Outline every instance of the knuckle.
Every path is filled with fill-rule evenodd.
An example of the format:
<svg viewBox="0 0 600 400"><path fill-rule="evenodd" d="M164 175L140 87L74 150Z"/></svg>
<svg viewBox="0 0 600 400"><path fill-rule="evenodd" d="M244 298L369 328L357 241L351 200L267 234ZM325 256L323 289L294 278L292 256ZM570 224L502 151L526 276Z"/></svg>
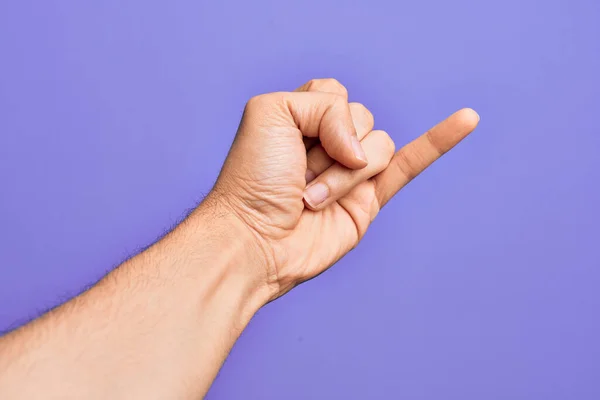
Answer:
<svg viewBox="0 0 600 400"><path fill-rule="evenodd" d="M377 138L384 155L385 155L385 163L389 163L395 152L395 144L393 140L389 134L385 131L381 130L376 130L370 134L375 134Z"/></svg>
<svg viewBox="0 0 600 400"><path fill-rule="evenodd" d="M393 156L395 152L396 147L394 141L389 134L386 133L385 146L387 152L388 158L388 162L390 161Z"/></svg>
<svg viewBox="0 0 600 400"><path fill-rule="evenodd" d="M321 80L323 81L323 83L333 86L336 86L343 87L343 86L337 79L333 78L325 78Z"/></svg>
<svg viewBox="0 0 600 400"><path fill-rule="evenodd" d="M278 109L285 105L285 93L281 92L275 92L273 93L269 93L257 95L250 98L247 102L244 110L244 114L256 115L256 113L264 113L270 110Z"/></svg>
<svg viewBox="0 0 600 400"><path fill-rule="evenodd" d="M309 91L318 91L320 88L320 84L318 79L312 79L303 85L304 90Z"/></svg>
<svg viewBox="0 0 600 400"><path fill-rule="evenodd" d="M246 106L250 108L259 107L269 104L275 103L281 101L283 98L283 93L277 92L269 93L261 94L251 97L248 101Z"/></svg>
<svg viewBox="0 0 600 400"><path fill-rule="evenodd" d="M344 122L351 121L351 116L348 108L348 104L346 99L342 96L335 93L326 92L328 93L322 93L319 97L320 101L319 105L323 106L327 108L328 116L332 118L335 116L335 123L342 121Z"/></svg>
<svg viewBox="0 0 600 400"><path fill-rule="evenodd" d="M437 155L438 157L443 155L446 151L442 145L437 141L431 131L432 130L429 130L425 132L424 136L427 141L431 146L431 147Z"/></svg>
<svg viewBox="0 0 600 400"><path fill-rule="evenodd" d="M355 102L351 102L353 103L350 103L351 112L358 117L360 116L360 118L364 119L368 125L372 127L374 124L374 117L370 110L365 106L361 103Z"/></svg>
<svg viewBox="0 0 600 400"><path fill-rule="evenodd" d="M400 150L394 159L395 162L392 163L400 175L404 176L407 181L411 181L413 179L417 176L416 170L418 170L414 164L414 160L408 155L406 151Z"/></svg>
<svg viewBox="0 0 600 400"><path fill-rule="evenodd" d="M264 98L269 95L263 94L259 95L257 95L252 97L247 101L246 106L246 110L252 110L258 108L260 108L262 104L264 104L266 99Z"/></svg>
<svg viewBox="0 0 600 400"><path fill-rule="evenodd" d="M323 82L324 86L329 88L336 89L337 92L346 96L348 95L348 92L345 86L338 81L337 79L333 78L328 78L323 80L325 81Z"/></svg>
<svg viewBox="0 0 600 400"><path fill-rule="evenodd" d="M333 78L325 78L323 79L313 79L308 82L307 86L309 90L328 92L335 93L347 97L348 92L345 86L340 83L337 79Z"/></svg>
<svg viewBox="0 0 600 400"><path fill-rule="evenodd" d="M310 90L313 89L318 89L320 81L322 81L319 79L311 79L305 84L306 88Z"/></svg>
<svg viewBox="0 0 600 400"><path fill-rule="evenodd" d="M346 98L336 93L328 93L332 98L333 96L333 101L336 106L344 107L345 110L347 110L348 105Z"/></svg>

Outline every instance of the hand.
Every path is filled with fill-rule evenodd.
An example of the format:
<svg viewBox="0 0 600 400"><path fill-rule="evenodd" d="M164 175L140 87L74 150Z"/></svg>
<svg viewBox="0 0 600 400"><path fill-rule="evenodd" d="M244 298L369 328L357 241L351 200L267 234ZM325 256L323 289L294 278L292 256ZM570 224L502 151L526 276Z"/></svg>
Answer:
<svg viewBox="0 0 600 400"><path fill-rule="evenodd" d="M471 132L479 122L479 116L471 109L460 110L394 154L394 143L386 132L374 129L373 115L361 103L348 103L346 89L334 79L322 79L309 82L293 92L274 93L257 96L248 102L236 137L211 196L228 208L250 232L264 266L264 283L270 287L271 299L278 297L298 284L319 274L356 246L383 205L412 179Z"/></svg>

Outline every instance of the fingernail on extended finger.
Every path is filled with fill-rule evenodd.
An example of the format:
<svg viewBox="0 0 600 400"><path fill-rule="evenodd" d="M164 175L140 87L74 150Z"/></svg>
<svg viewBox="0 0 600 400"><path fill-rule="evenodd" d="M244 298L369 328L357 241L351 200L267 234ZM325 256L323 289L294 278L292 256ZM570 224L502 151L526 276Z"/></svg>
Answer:
<svg viewBox="0 0 600 400"><path fill-rule="evenodd" d="M307 168L305 176L306 182L307 184L316 178L316 175L312 170L308 169Z"/></svg>
<svg viewBox="0 0 600 400"><path fill-rule="evenodd" d="M304 194L304 197L307 203L313 208L318 206L326 200L329 196L329 189L327 185L323 183L319 182L312 185L307 188Z"/></svg>
<svg viewBox="0 0 600 400"><path fill-rule="evenodd" d="M356 158L366 163L367 161L366 155L361 145L356 136L351 136L352 149Z"/></svg>

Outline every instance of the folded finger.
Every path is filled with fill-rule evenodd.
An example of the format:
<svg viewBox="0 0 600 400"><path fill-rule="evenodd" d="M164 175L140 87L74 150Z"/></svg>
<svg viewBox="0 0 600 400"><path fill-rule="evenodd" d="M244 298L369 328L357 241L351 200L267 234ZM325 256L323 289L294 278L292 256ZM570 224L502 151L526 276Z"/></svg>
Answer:
<svg viewBox="0 0 600 400"><path fill-rule="evenodd" d="M368 165L362 169L352 170L345 167L336 162L316 178L306 187L304 194L304 199L307 206L313 210L320 210L347 194L357 185L376 175L385 169L388 165L394 153L394 144L392 140L385 131L371 131L367 137L363 139L362 144L369 160Z"/></svg>

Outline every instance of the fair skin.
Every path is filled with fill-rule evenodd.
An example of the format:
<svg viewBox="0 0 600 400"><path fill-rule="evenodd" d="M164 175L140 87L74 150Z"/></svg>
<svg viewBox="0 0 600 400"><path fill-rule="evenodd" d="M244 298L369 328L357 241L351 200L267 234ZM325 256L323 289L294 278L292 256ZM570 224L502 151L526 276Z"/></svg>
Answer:
<svg viewBox="0 0 600 400"><path fill-rule="evenodd" d="M148 249L125 262L89 290L34 321L0 338L0 398L21 399L107 399L196 399L204 396L238 336L259 308L328 268L358 244L378 212L402 187L471 132L480 119L472 109L462 109L395 153L394 143L386 132L373 130L373 115L361 104L348 102L346 89L334 79L313 80L292 92L270 93L249 100L235 140L212 192L178 227Z"/></svg>

